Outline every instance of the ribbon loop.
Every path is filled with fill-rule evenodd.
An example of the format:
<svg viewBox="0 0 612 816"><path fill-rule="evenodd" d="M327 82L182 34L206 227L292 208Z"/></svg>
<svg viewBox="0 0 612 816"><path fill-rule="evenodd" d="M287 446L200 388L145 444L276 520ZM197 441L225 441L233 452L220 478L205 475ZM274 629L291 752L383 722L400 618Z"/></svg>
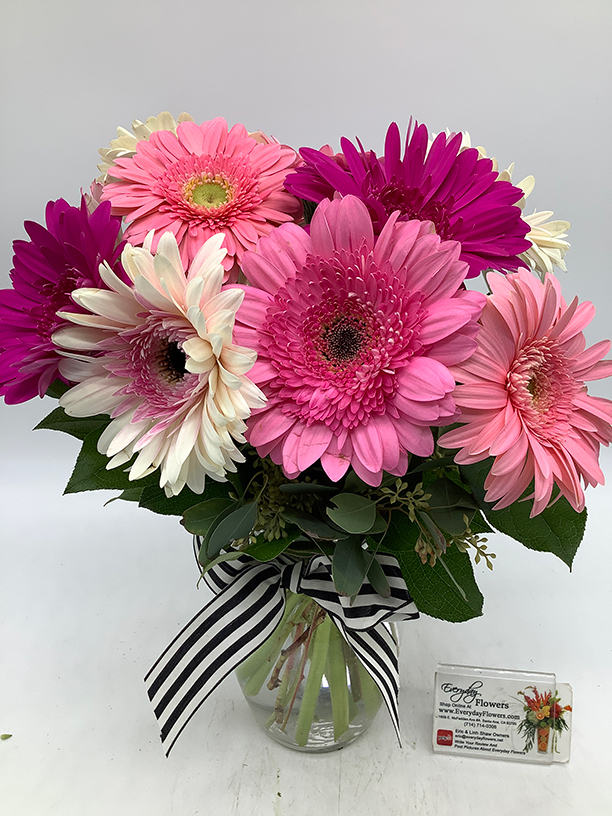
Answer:
<svg viewBox="0 0 612 816"><path fill-rule="evenodd" d="M354 600L338 595L334 587L330 560L324 555L313 556L308 562L283 555L271 561L262 563L246 555L216 565L206 573L205 580L216 596L184 628L161 655L145 678L149 697L160 725L162 743L168 743L167 756L182 731L199 708L221 681L267 640L283 617L286 591L309 596L328 612L344 638L353 649L381 691L399 739L399 721L398 704L399 676L397 644L387 623L418 618L419 613L408 592L396 559L392 555L376 554L390 586L390 598L382 598L366 580Z"/></svg>

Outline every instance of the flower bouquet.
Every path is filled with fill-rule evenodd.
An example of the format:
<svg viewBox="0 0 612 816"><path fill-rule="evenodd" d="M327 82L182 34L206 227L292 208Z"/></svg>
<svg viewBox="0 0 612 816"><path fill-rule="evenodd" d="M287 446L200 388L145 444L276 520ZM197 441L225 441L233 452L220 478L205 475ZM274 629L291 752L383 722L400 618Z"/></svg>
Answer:
<svg viewBox="0 0 612 816"><path fill-rule="evenodd" d="M534 692L532 697L523 692L518 692L524 699L524 709L526 716L518 725L518 733L525 736L525 751L530 751L537 739L538 753L547 753L549 746L549 738L552 728L552 751L556 751L556 741L559 734L570 727L564 718L564 713L573 711L570 705L560 707L560 697L550 691L540 694L535 686L526 687Z"/></svg>
<svg viewBox="0 0 612 816"><path fill-rule="evenodd" d="M398 662L395 623L425 614L455 622L481 615L483 599L474 578L472 560L493 566L485 535L501 530L531 549L551 551L571 566L586 520L583 487L604 482L597 455L612 438L612 402L588 394L584 382L612 375L608 340L587 348L582 331L594 315L591 303L565 303L552 266L563 268L568 225L548 212L524 213L533 177L518 184L463 133L430 136L425 126L410 122L403 149L397 125L387 130L383 157L343 138L340 151L292 148L219 118L198 125L187 115L161 114L123 129L102 153L101 174L77 207L60 200L48 203L45 226L27 221L28 238L14 243L13 289L0 292L0 392L9 404L49 395L60 403L37 427L62 431L83 441L66 493L103 488L156 513L177 515L194 538L198 569L216 596L181 632L147 675L148 690L168 748L217 684L234 669L260 723L277 739L307 751L344 745L364 730L383 700L397 729ZM478 280L488 294L469 287Z"/></svg>

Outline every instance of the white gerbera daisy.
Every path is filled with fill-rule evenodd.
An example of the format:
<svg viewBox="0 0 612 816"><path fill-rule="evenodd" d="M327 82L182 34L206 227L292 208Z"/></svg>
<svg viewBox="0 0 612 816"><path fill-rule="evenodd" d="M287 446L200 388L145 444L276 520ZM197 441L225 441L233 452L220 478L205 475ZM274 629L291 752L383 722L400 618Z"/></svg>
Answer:
<svg viewBox="0 0 612 816"><path fill-rule="evenodd" d="M554 265L566 273L564 257L570 246L569 242L564 240L571 225L569 221L559 220L551 221L553 211L535 211L530 215L523 214L523 220L529 224L531 230L525 237L532 242L531 248L524 252L520 257L527 262L531 269L539 274L543 282L547 272L552 274ZM535 180L533 176L528 176L516 185L524 190L525 196L518 204L524 207L527 198L535 186Z"/></svg>
<svg viewBox="0 0 612 816"><path fill-rule="evenodd" d="M117 159L132 157L136 152L136 147L139 141L148 140L154 131L167 130L176 135L177 124L186 121L194 121L188 113L181 113L176 121L169 112L165 111L156 116L150 116L144 123L137 119L132 122L132 133L121 127L117 128L118 137L110 142L110 147L98 149L102 160L98 167L101 173L97 180L102 183L106 182L110 169Z"/></svg>
<svg viewBox="0 0 612 816"><path fill-rule="evenodd" d="M256 361L255 351L233 344L234 316L245 295L241 290L223 286L223 234L208 239L185 272L173 233L164 233L154 256L150 250L153 237L150 233L143 247L126 246L121 259L134 287L126 285L104 264L99 272L108 289L76 289L73 299L91 314L62 313L62 317L76 324L56 332L52 340L69 351L59 367L65 378L78 384L61 397L60 404L69 416L84 417L106 412L113 418L99 439L98 450L109 457L108 469L126 464L137 454L129 469L130 480L140 479L160 467L160 485L168 496L177 495L186 483L195 493L203 493L206 475L220 481L244 459L234 442L244 442L245 422L253 408L265 405L265 397L245 375Z"/></svg>

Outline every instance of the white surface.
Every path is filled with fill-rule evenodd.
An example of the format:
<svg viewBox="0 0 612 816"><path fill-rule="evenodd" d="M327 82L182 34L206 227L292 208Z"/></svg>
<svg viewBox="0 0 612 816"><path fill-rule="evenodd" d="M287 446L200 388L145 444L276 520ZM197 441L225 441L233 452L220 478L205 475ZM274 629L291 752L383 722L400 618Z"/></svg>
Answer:
<svg viewBox="0 0 612 816"><path fill-rule="evenodd" d="M15 735L0 744L0 811L3 816L112 816L273 815L516 816L608 816L612 811L608 777L612 755L608 734L612 616L609 487L589 493L590 523L572 575L551 556L534 553L498 536L490 545L498 555L494 573L477 568L486 601L485 617L459 626L428 619L402 627L402 748L398 749L389 720L381 714L367 737L338 753L317 757L291 753L256 731L233 677L221 686L184 733L169 760L164 757L141 678L175 633L206 600L204 589L197 592L189 538L175 522L117 502L103 508L104 494L60 497L79 445L63 435L28 431L52 406L35 402L19 407L0 406L0 606L0 731ZM24 0L3 5L1 175L0 286L8 285L12 239L23 237L22 220L42 220L46 200L63 196L73 203L96 172L97 148L113 139L116 126L166 110L190 112L199 122L220 115L266 131L295 146L338 143L340 136L360 136L366 146L381 150L387 123L415 117L433 129L466 130L505 166L516 160L516 181L533 172L537 185L528 209L554 209L556 217L573 221L567 276L560 274L566 298L594 299L599 313L587 333L591 343L610 333L609 187L612 120L609 55L612 8L607 0L479 0L414 2L410 0L262 0L258 1L162 0ZM572 758L568 766L541 767L434 755L430 746L433 673L438 660L549 671L574 685L575 708ZM601 383L593 392L612 397L611 383ZM605 455L605 470L612 476L612 457Z"/></svg>
<svg viewBox="0 0 612 816"><path fill-rule="evenodd" d="M2 493L6 508L1 523L2 672L0 676L0 731L14 734L0 745L0 799L2 816L124 816L190 816L197 813L347 816L380 813L443 816L539 814L603 816L610 813L608 776L611 756L606 716L611 674L610 635L612 554L609 544L609 489L591 492L589 528L571 574L553 556L531 552L499 535L490 542L498 556L493 574L478 566L477 575L486 600L484 618L456 625L425 618L401 627L403 749L397 746L389 718L382 712L367 735L341 752L316 757L290 752L258 731L233 677L227 678L186 729L168 760L164 756L142 678L159 653L207 599L206 590L197 590L189 536L173 521L120 502L101 508L102 493L60 497L63 482L70 468L69 457L59 452L63 438L45 431L36 433L58 442L58 461L41 462L33 448L19 460L3 461ZM575 706L572 757L569 765L546 767L435 755L431 747L433 674L439 661L553 672L573 685ZM605 457L607 474L612 476L612 456ZM32 495L31 505L23 507L24 493Z"/></svg>

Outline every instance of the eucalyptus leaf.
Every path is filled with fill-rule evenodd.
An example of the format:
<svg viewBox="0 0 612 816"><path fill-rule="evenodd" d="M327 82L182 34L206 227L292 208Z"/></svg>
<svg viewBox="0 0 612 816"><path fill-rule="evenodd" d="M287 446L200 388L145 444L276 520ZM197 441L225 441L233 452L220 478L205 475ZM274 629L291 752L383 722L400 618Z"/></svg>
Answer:
<svg viewBox="0 0 612 816"><path fill-rule="evenodd" d="M255 524L257 516L257 501L252 501L241 506L231 512L212 528L208 537L207 558L214 558L222 549L227 547L235 540L246 538L251 532Z"/></svg>
<svg viewBox="0 0 612 816"><path fill-rule="evenodd" d="M350 493L339 493L330 500L335 504L337 508L327 508L326 512L333 522L346 531L352 534L360 534L368 532L376 522L376 504L366 497Z"/></svg>
<svg viewBox="0 0 612 816"><path fill-rule="evenodd" d="M293 510L285 510L282 515L289 522L296 525L301 530L315 540L319 539L324 540L333 541L347 538L347 534L339 530L333 528L311 514Z"/></svg>
<svg viewBox="0 0 612 816"><path fill-rule="evenodd" d="M243 552L248 555L253 557L259 561L264 562L275 558L284 551L302 535L300 529L293 529L282 538L271 541L258 540L253 544L249 545Z"/></svg>
<svg viewBox="0 0 612 816"><path fill-rule="evenodd" d="M478 505L474 497L464 489L446 477L442 477L428 485L427 491L430 495L428 503L430 509L442 509L455 508L476 509Z"/></svg>
<svg viewBox="0 0 612 816"><path fill-rule="evenodd" d="M218 564L226 561L237 560L243 553L239 551L232 551L227 553L223 553L212 560L208 560L201 564L202 570L202 576L206 574L210 569Z"/></svg>
<svg viewBox="0 0 612 816"><path fill-rule="evenodd" d="M445 537L428 514L422 511L417 511L420 519L424 523L431 535L440 551L444 553L447 548L447 542Z"/></svg>
<svg viewBox="0 0 612 816"><path fill-rule="evenodd" d="M367 571L366 576L376 592L384 598L389 598L391 593L389 582L380 564L376 559L375 554L371 558Z"/></svg>
<svg viewBox="0 0 612 816"><path fill-rule="evenodd" d="M327 495L337 493L338 489L337 487L306 482L298 482L296 483L286 483L280 485L280 491L285 494L292 495L312 494L313 495Z"/></svg>
<svg viewBox="0 0 612 816"><path fill-rule="evenodd" d="M349 597L357 594L363 583L368 569L368 560L365 552L362 547L362 539L357 536L352 536L337 543L335 547L332 562L332 575L335 587L338 593Z"/></svg>
<svg viewBox="0 0 612 816"><path fill-rule="evenodd" d="M451 455L433 459L427 459L423 461L417 466L408 469L407 474L412 474L448 467L454 465L453 457Z"/></svg>
<svg viewBox="0 0 612 816"><path fill-rule="evenodd" d="M223 513L231 508L235 508L239 506L237 501L228 498L216 497L217 498L208 499L189 508L184 511L181 523L188 532L204 537L207 535L214 521Z"/></svg>
<svg viewBox="0 0 612 816"><path fill-rule="evenodd" d="M518 541L531 550L553 553L571 568L574 557L584 534L587 515L585 509L578 514L565 498L561 497L536 517L529 517L533 500L519 500L507 508L495 511L485 499L484 481L494 460L488 459L481 463L460 468L462 476L473 492L487 520L493 527ZM531 493L533 489L528 489L526 496Z"/></svg>
<svg viewBox="0 0 612 816"><path fill-rule="evenodd" d="M350 469L346 476L344 484L344 492L357 493L367 493L372 489L371 486L366 483L358 477L354 470ZM393 477L394 480L396 477Z"/></svg>
<svg viewBox="0 0 612 816"><path fill-rule="evenodd" d="M452 536L461 536L467 531L465 519L466 517L469 525L476 510L461 507L459 508L448 508L429 510L429 514L437 526Z"/></svg>

